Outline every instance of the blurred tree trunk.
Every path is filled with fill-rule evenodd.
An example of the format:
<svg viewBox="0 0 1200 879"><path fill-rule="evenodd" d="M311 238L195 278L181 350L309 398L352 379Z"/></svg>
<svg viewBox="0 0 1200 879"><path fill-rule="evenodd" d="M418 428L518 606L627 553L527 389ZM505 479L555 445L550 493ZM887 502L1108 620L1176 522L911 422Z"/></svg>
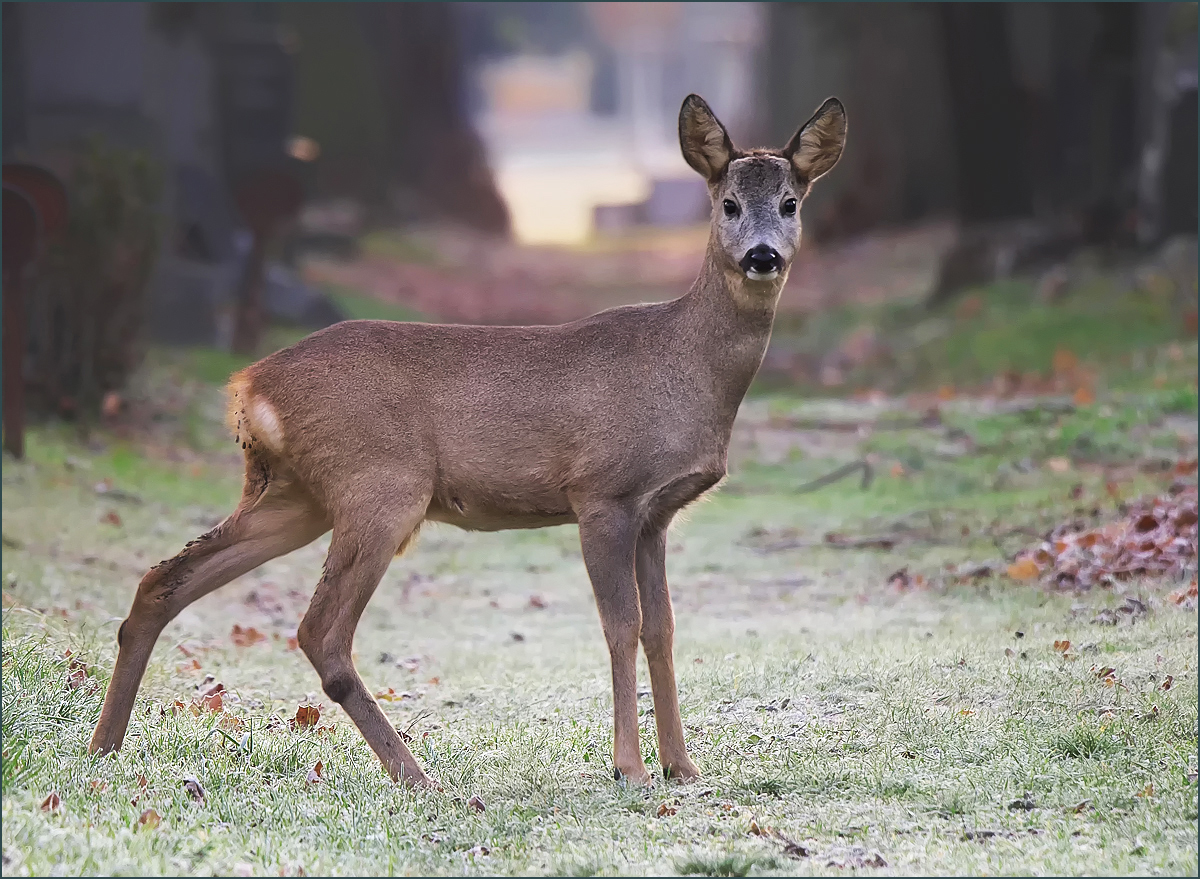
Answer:
<svg viewBox="0 0 1200 879"><path fill-rule="evenodd" d="M1002 3L945 3L938 6L942 21L958 171L958 214L964 222L992 221L1028 215L1032 209L1023 123L1018 90L1013 75L1007 19Z"/></svg>
<svg viewBox="0 0 1200 879"><path fill-rule="evenodd" d="M497 189L481 141L467 119L457 17L452 3L359 3L361 22L378 55L383 97L387 114L391 176L402 198L411 199L414 218L448 219L489 233L508 235L510 215Z"/></svg>

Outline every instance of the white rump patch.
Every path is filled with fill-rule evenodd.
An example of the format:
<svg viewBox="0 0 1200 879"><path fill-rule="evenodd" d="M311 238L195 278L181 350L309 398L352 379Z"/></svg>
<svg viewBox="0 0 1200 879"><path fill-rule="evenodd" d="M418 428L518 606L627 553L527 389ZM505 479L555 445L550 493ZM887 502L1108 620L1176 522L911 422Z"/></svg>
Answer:
<svg viewBox="0 0 1200 879"><path fill-rule="evenodd" d="M273 408L267 401L260 397L256 397L251 400L247 414L250 421L253 436L277 454L282 453L284 446L284 440L282 426Z"/></svg>

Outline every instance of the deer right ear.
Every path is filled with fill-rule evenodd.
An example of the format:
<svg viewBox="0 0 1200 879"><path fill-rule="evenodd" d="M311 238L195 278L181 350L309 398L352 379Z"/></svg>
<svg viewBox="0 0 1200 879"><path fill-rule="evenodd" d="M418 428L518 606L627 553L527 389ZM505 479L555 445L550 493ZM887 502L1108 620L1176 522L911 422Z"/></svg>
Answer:
<svg viewBox="0 0 1200 879"><path fill-rule="evenodd" d="M832 169L841 156L846 136L846 115L843 105L837 98L831 97L826 100L811 118L793 136L783 150L783 155L792 162L800 179L806 183L811 183Z"/></svg>
<svg viewBox="0 0 1200 879"><path fill-rule="evenodd" d="M688 164L711 183L721 176L733 157L734 149L726 130L703 99L692 93L684 100L679 116L679 134L682 153Z"/></svg>

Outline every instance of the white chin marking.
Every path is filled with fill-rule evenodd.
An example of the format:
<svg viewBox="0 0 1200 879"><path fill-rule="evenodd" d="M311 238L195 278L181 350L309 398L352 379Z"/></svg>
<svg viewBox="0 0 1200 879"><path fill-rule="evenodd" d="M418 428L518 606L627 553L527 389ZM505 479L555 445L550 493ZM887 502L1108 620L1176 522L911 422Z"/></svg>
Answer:
<svg viewBox="0 0 1200 879"><path fill-rule="evenodd" d="M773 271L765 273L761 273L751 270L750 270L745 273L747 278L754 281L770 281L776 279L779 275L779 271Z"/></svg>

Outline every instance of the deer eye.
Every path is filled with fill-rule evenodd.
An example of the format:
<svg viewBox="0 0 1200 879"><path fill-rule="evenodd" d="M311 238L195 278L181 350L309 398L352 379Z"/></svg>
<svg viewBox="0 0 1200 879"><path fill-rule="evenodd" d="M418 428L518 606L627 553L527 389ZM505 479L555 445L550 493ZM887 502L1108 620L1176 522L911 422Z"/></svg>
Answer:
<svg viewBox="0 0 1200 879"><path fill-rule="evenodd" d="M733 217L737 215L739 211L736 203L729 199L725 199L723 202L723 210L726 217Z"/></svg>
<svg viewBox="0 0 1200 879"><path fill-rule="evenodd" d="M783 201L780 209L783 216L793 216L796 214L797 206L797 200L794 198L788 198Z"/></svg>

